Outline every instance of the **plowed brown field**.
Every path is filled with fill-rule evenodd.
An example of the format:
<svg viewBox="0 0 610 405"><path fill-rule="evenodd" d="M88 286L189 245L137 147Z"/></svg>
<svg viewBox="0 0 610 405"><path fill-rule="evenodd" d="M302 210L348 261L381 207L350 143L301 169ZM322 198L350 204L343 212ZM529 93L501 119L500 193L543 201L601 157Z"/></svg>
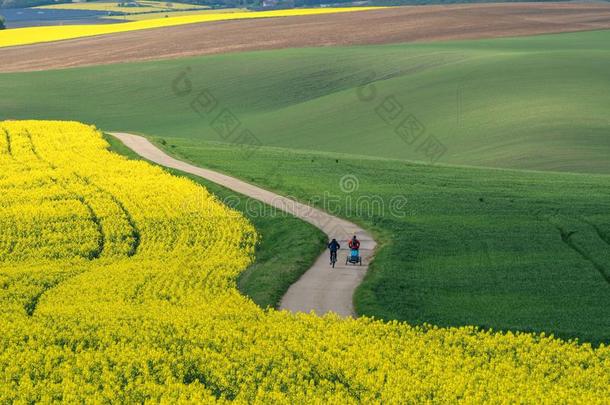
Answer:
<svg viewBox="0 0 610 405"><path fill-rule="evenodd" d="M602 29L610 29L610 4L541 3L521 3L517 4L491 4L402 7L352 13L204 23L157 29L153 29L49 43L6 48L0 48L0 72L37 70L144 60L255 50L301 47L396 43L405 42L487 38Z"/></svg>

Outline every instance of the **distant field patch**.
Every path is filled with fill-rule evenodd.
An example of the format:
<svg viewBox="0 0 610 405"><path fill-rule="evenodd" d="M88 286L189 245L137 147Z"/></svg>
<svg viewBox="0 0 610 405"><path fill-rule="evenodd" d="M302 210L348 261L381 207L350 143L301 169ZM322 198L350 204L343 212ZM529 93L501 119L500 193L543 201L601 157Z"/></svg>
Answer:
<svg viewBox="0 0 610 405"><path fill-rule="evenodd" d="M100 35L155 28L167 27L188 24L216 21L291 16L310 15L360 11L376 9L375 7L355 7L353 8L328 8L280 10L257 12L247 12L212 14L191 15L131 22L123 24L101 26L95 25L56 26L48 27L34 27L8 30L0 32L0 47L5 47L55 41Z"/></svg>
<svg viewBox="0 0 610 405"><path fill-rule="evenodd" d="M160 11L147 13L131 14L119 16L113 16L103 17L104 20L117 20L138 21L155 19L169 17L187 16L228 14L235 13L241 13L248 12L248 9L234 8L229 9L205 9L181 11L166 11L168 12Z"/></svg>
<svg viewBox="0 0 610 405"><path fill-rule="evenodd" d="M80 10L99 11L104 11L129 14L135 14L155 12L181 10L206 9L209 7L199 5L180 3L169 2L149 1L125 2L123 3L115 1L101 1L99 2L73 3L48 5L36 7L42 9Z"/></svg>

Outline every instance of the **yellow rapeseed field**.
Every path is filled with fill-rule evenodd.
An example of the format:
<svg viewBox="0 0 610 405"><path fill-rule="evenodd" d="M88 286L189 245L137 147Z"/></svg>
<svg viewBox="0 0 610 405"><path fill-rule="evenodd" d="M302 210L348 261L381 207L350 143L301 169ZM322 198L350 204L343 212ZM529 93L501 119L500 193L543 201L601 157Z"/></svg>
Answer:
<svg viewBox="0 0 610 405"><path fill-rule="evenodd" d="M610 347L594 348L539 335L489 332L470 328L413 327L399 322L388 323L366 318L342 320L334 316L297 315L260 308L236 291L236 278L252 261L257 235L251 224L215 199L204 188L141 161L129 161L106 150L107 145L95 128L74 122L0 121L0 349L0 402L140 403L146 401L182 402L329 403L455 403L606 403L610 395Z"/></svg>
<svg viewBox="0 0 610 405"><path fill-rule="evenodd" d="M186 15L175 17L161 18L116 24L55 26L33 27L9 29L0 31L0 47L12 46L54 41L138 30L173 26L196 23L229 20L311 15L346 12L352 12L376 9L376 7L353 7L351 8L326 8L304 9L293 9L253 12L234 12L211 14Z"/></svg>

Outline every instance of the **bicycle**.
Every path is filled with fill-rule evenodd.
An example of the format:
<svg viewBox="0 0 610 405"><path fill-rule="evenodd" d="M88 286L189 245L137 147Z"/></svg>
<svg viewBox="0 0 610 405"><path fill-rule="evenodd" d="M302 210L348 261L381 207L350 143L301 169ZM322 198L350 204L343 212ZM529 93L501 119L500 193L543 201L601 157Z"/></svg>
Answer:
<svg viewBox="0 0 610 405"><path fill-rule="evenodd" d="M337 261L337 252L335 251L331 251L330 254L330 261L333 269L334 267L335 269L335 264Z"/></svg>

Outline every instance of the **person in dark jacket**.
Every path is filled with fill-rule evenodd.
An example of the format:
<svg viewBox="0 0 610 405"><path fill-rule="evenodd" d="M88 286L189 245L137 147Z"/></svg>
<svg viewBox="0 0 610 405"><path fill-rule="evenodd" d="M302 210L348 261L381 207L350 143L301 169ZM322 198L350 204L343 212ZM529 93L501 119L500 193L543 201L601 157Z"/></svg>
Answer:
<svg viewBox="0 0 610 405"><path fill-rule="evenodd" d="M328 248L330 251L330 261L332 265L333 259L334 258L335 262L337 257L337 252L340 248L340 244L338 242L334 237L331 242L328 244Z"/></svg>

